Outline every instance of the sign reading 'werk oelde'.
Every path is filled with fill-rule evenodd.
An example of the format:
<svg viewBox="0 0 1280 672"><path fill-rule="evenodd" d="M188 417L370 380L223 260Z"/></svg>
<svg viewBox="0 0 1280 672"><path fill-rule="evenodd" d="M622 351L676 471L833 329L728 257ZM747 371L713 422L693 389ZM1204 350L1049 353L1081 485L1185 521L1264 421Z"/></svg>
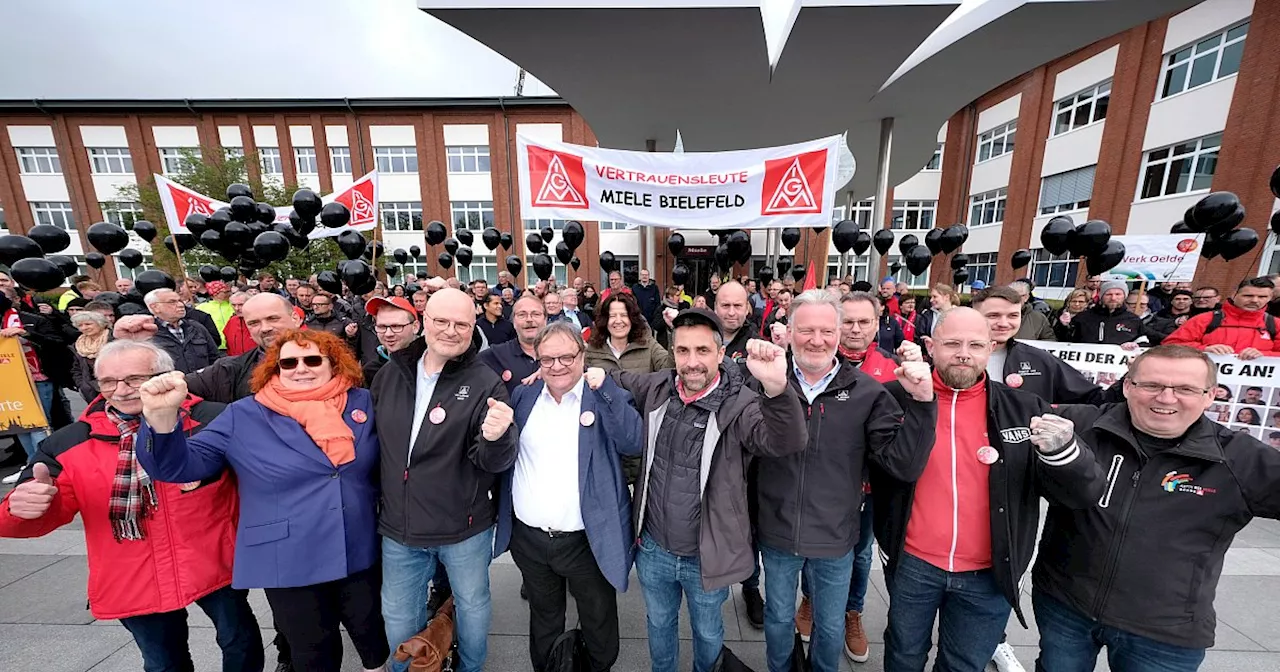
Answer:
<svg viewBox="0 0 1280 672"><path fill-rule="evenodd" d="M736 151L691 153L655 153L604 149L537 140L518 134L517 148L522 216L527 219L544 218L607 221L672 228L722 229L731 228L755 229L800 226L825 226L831 222L837 178L839 135L789 146Z"/></svg>
<svg viewBox="0 0 1280 672"><path fill-rule="evenodd" d="M1125 255L1120 264L1103 274L1103 279L1142 280L1153 282L1193 282L1203 245L1204 234L1162 234L1158 235L1129 235L1112 237L1125 245Z"/></svg>

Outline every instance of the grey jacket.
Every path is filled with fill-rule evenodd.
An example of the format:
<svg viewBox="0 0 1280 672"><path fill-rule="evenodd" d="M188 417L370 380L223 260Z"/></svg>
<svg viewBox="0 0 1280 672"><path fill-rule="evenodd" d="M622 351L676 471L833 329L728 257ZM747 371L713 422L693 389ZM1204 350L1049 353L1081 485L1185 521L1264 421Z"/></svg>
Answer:
<svg viewBox="0 0 1280 672"><path fill-rule="evenodd" d="M808 432L800 399L791 385L779 396L772 398L761 396L744 385L739 366L720 366L721 385L729 385L730 395L708 421L704 436L700 467L702 496L699 541L699 555L703 589L714 590L739 582L752 574L755 565L747 493L746 469L753 455L778 457L801 452L808 443ZM644 422L646 441L643 451L643 470L638 485L639 504L633 508L637 533L643 530L648 491L648 480L658 433L669 401L676 395L674 370L647 374L611 373L621 386L631 393Z"/></svg>
<svg viewBox="0 0 1280 672"><path fill-rule="evenodd" d="M1036 340L1053 341L1057 340L1050 318L1038 310L1033 309L1028 302L1022 306L1021 315L1021 325L1014 338L1025 340Z"/></svg>

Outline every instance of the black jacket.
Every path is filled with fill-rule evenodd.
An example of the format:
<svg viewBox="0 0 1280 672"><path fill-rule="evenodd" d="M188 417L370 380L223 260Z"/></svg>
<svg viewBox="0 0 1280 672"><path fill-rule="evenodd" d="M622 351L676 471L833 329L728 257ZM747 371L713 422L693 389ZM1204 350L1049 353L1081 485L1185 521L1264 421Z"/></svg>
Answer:
<svg viewBox="0 0 1280 672"><path fill-rule="evenodd" d="M1014 373L1021 377L1020 390L1031 393L1052 404L1098 404L1124 399L1119 384L1104 389L1084 377L1079 371L1048 351L1010 339L1006 344L1006 358L1003 369L1005 378L1002 382L1007 385Z"/></svg>
<svg viewBox="0 0 1280 672"><path fill-rule="evenodd" d="M190 393L206 400L227 404L251 395L250 385L253 371L264 355L264 351L259 347L237 356L221 358L201 370L186 375L186 382Z"/></svg>
<svg viewBox="0 0 1280 672"><path fill-rule="evenodd" d="M1118 345L1136 340L1142 333L1143 327L1141 318L1122 306L1112 312L1099 303L1073 317L1070 330L1071 341L1077 343Z"/></svg>
<svg viewBox="0 0 1280 672"><path fill-rule="evenodd" d="M514 465L518 452L518 431L514 424L495 442L486 441L479 430L488 410L489 397L506 403L509 397L500 377L477 359L474 347L447 364L439 376L428 408L444 410L444 420L434 424L426 414L411 453L409 449L420 361L427 348L422 338L394 354L375 376L370 388L374 403L374 418L381 446L381 478L382 496L378 533L406 546L431 547L461 542L492 527L496 519L498 497L495 490L500 474Z"/></svg>
<svg viewBox="0 0 1280 672"><path fill-rule="evenodd" d="M173 360L175 369L186 374L193 373L210 365L220 357L218 346L220 341L197 322L192 320L182 320L182 337L175 336L159 318L155 318L157 332L152 338L152 342L170 355Z"/></svg>
<svg viewBox="0 0 1280 672"><path fill-rule="evenodd" d="M1200 418L1177 446L1149 454L1136 442L1126 404L1112 404L1100 407L1071 406L1058 409L1063 416L1072 419L1106 474L1106 487L1090 507L1074 510L1050 505L1033 574L1033 587L1103 625L1182 647L1205 648L1213 646L1216 617L1213 602L1225 555L1235 536L1253 517L1280 518L1280 453L1249 436Z"/></svg>
<svg viewBox="0 0 1280 672"><path fill-rule="evenodd" d="M1105 484L1103 472L1086 443L1078 437L1074 448L1070 446L1057 456L1079 451L1065 463L1051 467L1030 442L1030 418L1054 411L1047 402L1031 394L987 380L988 438L1000 457L990 468L990 505L993 572L998 585L1025 628L1026 622L1019 604L1020 584L1033 556L1039 521L1041 496L1064 507L1081 508L1092 506L1101 495ZM871 484L875 499L873 510L876 540L887 557L886 573L893 572L905 546L907 527L914 501L915 485L896 479L873 461L870 465ZM941 437L933 448L948 449ZM937 413L947 413L950 408L941 403Z"/></svg>
<svg viewBox="0 0 1280 672"><path fill-rule="evenodd" d="M1168 308L1158 312L1145 324L1145 333L1151 346L1158 345L1174 331L1189 319L1195 315L1194 311L1178 315L1173 315Z"/></svg>
<svg viewBox="0 0 1280 672"><path fill-rule="evenodd" d="M202 326L215 340L215 347L223 342L224 338L216 323L211 315L203 311L196 310L191 306L185 306L184 320L194 321Z"/></svg>
<svg viewBox="0 0 1280 672"><path fill-rule="evenodd" d="M793 370L788 379L805 410L809 441L804 451L783 457L758 457L757 494L757 539L772 548L805 557L839 557L852 550L863 532L859 527L863 493L858 485L864 481L867 462L873 462L902 482L915 482L923 471L933 444L938 411L936 402L916 402L895 382L886 387L843 358L835 377L812 404L808 403Z"/></svg>

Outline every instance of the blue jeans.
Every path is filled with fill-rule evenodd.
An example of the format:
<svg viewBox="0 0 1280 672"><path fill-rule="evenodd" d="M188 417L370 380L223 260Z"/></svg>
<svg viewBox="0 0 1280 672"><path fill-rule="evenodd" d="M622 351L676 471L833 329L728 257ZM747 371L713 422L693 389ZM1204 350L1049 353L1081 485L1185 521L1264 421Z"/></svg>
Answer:
<svg viewBox="0 0 1280 672"><path fill-rule="evenodd" d="M844 645L845 623L844 617L854 556L853 550L837 558L807 558L774 549L762 544L761 551L766 579L765 631L769 672L786 672L791 669L790 663L794 643L797 581L802 569L808 574L816 590L813 602L813 630L808 657L815 672L833 672L840 667Z"/></svg>
<svg viewBox="0 0 1280 672"><path fill-rule="evenodd" d="M197 600L196 604L207 614L215 626L216 640L223 653L222 671L227 672L261 672L264 667L264 648L258 624L247 599L247 591L225 587ZM122 625L130 632L141 652L144 672L193 672L195 667L191 658L188 639L187 609L141 615L121 619Z"/></svg>
<svg viewBox="0 0 1280 672"><path fill-rule="evenodd" d="M940 672L982 672L1000 642L1012 608L998 586L991 570L949 573L903 551L892 573L885 575L890 599L886 637L885 672L919 672L923 670L929 653L934 622L938 619L939 639L937 659L934 669Z"/></svg>
<svg viewBox="0 0 1280 672"><path fill-rule="evenodd" d="M754 542L754 534L753 537L753 548L752 555L754 567L752 575L740 583L743 590L759 590L761 572L760 549L758 543Z"/></svg>
<svg viewBox="0 0 1280 672"><path fill-rule="evenodd" d="M42 429L36 431L19 434L18 438L27 456L27 464L32 463L40 444L49 434L48 430ZM35 381L35 387L37 396L41 403L46 420L51 423L51 416L55 389L53 383L46 381Z"/></svg>
<svg viewBox="0 0 1280 672"><path fill-rule="evenodd" d="M873 558L873 546L874 538L871 496L866 495L860 515L860 537L853 551L854 555L853 568L845 610L863 613ZM812 598L809 573L806 569L801 575L801 593L807 598Z"/></svg>
<svg viewBox="0 0 1280 672"><path fill-rule="evenodd" d="M729 587L708 591L703 589L699 559L695 557L677 556L657 545L648 534L643 534L636 559L636 568L646 606L647 629L652 672L674 672L678 669L679 647L678 621L682 596L687 599L693 638L694 672L709 672L723 646L724 628L721 608L729 595Z"/></svg>
<svg viewBox="0 0 1280 672"><path fill-rule="evenodd" d="M487 639L491 618L489 567L492 557L494 529L490 529L456 544L426 548L404 546L386 537L382 539L383 580L381 593L382 609L389 645L393 653L400 644L422 630L427 622L428 583L435 574L437 563L443 563L447 568L455 602L456 626L459 656L458 672L479 672L484 669L487 652ZM409 664L392 661L389 668L393 672L406 672Z"/></svg>
<svg viewBox="0 0 1280 672"><path fill-rule="evenodd" d="M1040 634L1040 654L1036 663L1037 672L1093 672L1100 648L1106 645L1108 662L1111 669L1126 672L1196 672L1205 658L1205 650L1172 645L1103 625L1086 617L1072 608L1037 590L1033 590L1032 598L1035 617Z"/></svg>

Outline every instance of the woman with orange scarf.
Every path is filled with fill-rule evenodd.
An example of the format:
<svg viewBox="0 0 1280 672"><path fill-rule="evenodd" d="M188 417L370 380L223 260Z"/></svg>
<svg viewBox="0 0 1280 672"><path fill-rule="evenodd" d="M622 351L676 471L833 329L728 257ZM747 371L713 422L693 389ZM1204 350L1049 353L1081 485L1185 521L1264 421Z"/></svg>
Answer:
<svg viewBox="0 0 1280 672"><path fill-rule="evenodd" d="M237 477L241 504L233 572L234 588L264 588L279 629L289 644L295 669L308 672L338 672L343 652L339 624L345 625L366 670L382 670L389 654L381 612L376 510L378 493L375 477L380 455L369 392L361 387L361 368L343 341L327 332L290 330L279 337L255 370L251 386L256 394L231 404L199 434L188 438L174 431L187 390L183 375L163 374L140 387L145 423L138 437L138 461L153 479L197 487L229 465Z"/></svg>

